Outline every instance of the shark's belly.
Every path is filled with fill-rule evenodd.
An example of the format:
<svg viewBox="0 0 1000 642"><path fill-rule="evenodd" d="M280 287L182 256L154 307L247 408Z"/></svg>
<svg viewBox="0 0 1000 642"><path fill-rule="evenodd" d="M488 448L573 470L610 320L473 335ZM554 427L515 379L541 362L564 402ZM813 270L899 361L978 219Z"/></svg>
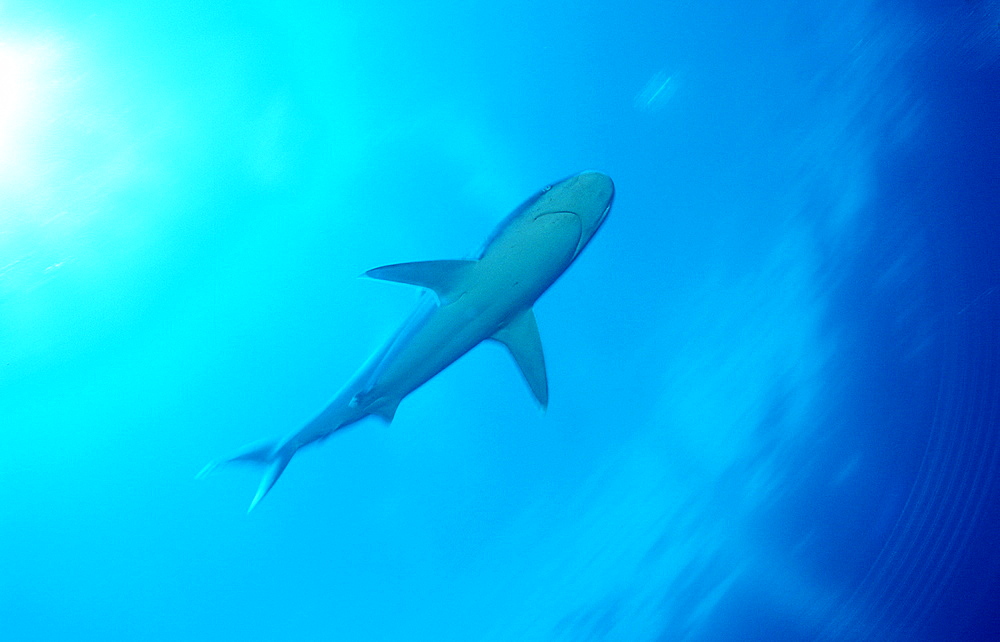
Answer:
<svg viewBox="0 0 1000 642"><path fill-rule="evenodd" d="M534 303L572 261L580 241L581 223L576 213L559 211L512 224L513 232L501 234L490 245L479 261L472 278L460 296L446 304L420 309L389 347L381 361L376 365L365 389L355 400L357 405L376 407L394 404L432 378L483 340L488 338Z"/></svg>
<svg viewBox="0 0 1000 642"><path fill-rule="evenodd" d="M476 300L472 295L467 295L453 304L434 308L422 321L394 350L389 351L379 367L377 376L370 382L369 393L371 399L394 399L398 401L428 381L483 340L489 337L498 329L509 312L505 307L487 300Z"/></svg>

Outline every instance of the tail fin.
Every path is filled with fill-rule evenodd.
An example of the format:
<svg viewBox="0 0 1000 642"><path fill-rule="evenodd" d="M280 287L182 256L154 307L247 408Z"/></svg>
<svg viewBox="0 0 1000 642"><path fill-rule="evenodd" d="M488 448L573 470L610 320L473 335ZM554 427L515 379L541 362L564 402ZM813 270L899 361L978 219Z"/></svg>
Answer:
<svg viewBox="0 0 1000 642"><path fill-rule="evenodd" d="M208 464L198 473L197 478L202 478L208 475L220 466L231 463L245 462L258 465L265 466L266 470L258 488L257 492L248 509L248 514L265 497L281 475L298 448L290 443L267 442L252 444L233 456L213 461Z"/></svg>

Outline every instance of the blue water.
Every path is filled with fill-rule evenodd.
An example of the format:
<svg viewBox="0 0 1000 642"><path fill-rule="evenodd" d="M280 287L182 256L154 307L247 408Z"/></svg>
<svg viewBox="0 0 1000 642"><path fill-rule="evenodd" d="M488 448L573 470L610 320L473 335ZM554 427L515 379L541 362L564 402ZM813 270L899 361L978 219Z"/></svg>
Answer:
<svg viewBox="0 0 1000 642"><path fill-rule="evenodd" d="M999 640L1000 524L1000 3L981 1L379 3L10 0L0 5L0 640L743 640ZM548 362L551 402L542 414L502 347L481 345L403 402L391 426L366 422L298 455L265 502L246 515L259 475L241 468L194 480L202 465L251 441L285 436L311 418L407 315L417 297L405 287L356 278L369 268L389 263L468 256L505 214L545 184L586 168L608 172L618 185L613 213L588 249L535 307Z"/></svg>

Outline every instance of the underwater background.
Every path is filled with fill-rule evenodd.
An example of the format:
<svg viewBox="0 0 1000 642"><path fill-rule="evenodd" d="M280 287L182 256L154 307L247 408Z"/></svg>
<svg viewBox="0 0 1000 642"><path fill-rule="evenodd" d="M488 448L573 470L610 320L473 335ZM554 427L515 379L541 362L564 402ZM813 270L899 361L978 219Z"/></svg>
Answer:
<svg viewBox="0 0 1000 642"><path fill-rule="evenodd" d="M1000 640L1000 432L1000 4L994 1L854 0L748 2L300 2L0 1L0 640L830 640ZM195 481L201 466L254 440L284 436L307 422L405 318L417 293L356 276L383 263L467 257L509 211L544 185L584 169L607 171L618 187L613 212L590 246L535 307L548 365L550 408L540 413L509 356L496 344L480 346L404 401L390 427L371 419L299 454L265 501L247 516L259 474L234 467Z"/></svg>

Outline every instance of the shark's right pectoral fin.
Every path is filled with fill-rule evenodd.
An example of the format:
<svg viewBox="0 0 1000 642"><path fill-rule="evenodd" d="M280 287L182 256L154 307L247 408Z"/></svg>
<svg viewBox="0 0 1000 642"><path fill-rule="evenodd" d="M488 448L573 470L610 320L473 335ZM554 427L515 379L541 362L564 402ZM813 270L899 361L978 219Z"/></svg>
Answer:
<svg viewBox="0 0 1000 642"><path fill-rule="evenodd" d="M529 308L515 317L491 337L507 347L520 369L534 396L543 409L547 407L548 397L547 377L541 341L533 311Z"/></svg>
<svg viewBox="0 0 1000 642"><path fill-rule="evenodd" d="M387 265L367 271L364 275L371 278L414 285L432 290L437 296L442 305L446 305L459 297L462 293L462 284L466 282L466 278L470 269L478 263L473 260L438 260Z"/></svg>

